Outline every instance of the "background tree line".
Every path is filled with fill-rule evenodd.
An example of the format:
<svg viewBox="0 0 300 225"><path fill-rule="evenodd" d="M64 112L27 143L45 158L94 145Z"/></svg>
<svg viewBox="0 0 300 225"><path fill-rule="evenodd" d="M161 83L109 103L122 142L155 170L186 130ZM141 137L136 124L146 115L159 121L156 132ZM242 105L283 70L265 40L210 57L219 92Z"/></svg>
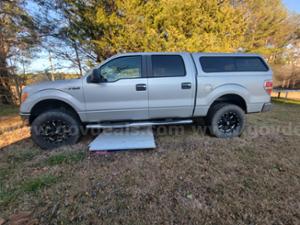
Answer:
<svg viewBox="0 0 300 225"><path fill-rule="evenodd" d="M0 66L1 88L3 92L11 93L10 86L21 86L18 74L26 74L26 66L34 57L35 53L41 49L48 51L49 56L71 61L73 67L78 68L79 74L96 63L116 53L134 51L178 51L201 52L253 52L263 54L268 61L273 64L283 64L291 61L295 54L288 54L286 50L289 45L293 47L300 38L300 15L289 13L280 0L136 0L32 0L28 1L20 0L2 0L0 4ZM8 101L18 101L12 98Z"/></svg>

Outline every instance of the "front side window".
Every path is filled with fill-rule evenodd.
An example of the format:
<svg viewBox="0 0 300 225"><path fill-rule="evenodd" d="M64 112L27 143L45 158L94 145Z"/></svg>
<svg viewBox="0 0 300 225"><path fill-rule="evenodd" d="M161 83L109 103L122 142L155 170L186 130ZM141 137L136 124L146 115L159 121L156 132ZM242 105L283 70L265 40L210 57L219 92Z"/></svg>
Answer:
<svg viewBox="0 0 300 225"><path fill-rule="evenodd" d="M206 57L200 57L200 63L204 72L208 73L217 72L263 72L268 71L268 67L267 66L261 58L257 57L244 57L246 56L238 57L232 57L226 56L222 57L216 56L208 56Z"/></svg>
<svg viewBox="0 0 300 225"><path fill-rule="evenodd" d="M155 77L164 77L181 76L185 76L186 73L184 63L182 57L178 55L153 55L152 57L151 55L152 65L152 76Z"/></svg>
<svg viewBox="0 0 300 225"><path fill-rule="evenodd" d="M140 78L141 76L142 60L141 56L124 56L126 57L122 57L111 60L100 68L100 72L101 76L107 80L109 82L111 82L116 81L121 79Z"/></svg>

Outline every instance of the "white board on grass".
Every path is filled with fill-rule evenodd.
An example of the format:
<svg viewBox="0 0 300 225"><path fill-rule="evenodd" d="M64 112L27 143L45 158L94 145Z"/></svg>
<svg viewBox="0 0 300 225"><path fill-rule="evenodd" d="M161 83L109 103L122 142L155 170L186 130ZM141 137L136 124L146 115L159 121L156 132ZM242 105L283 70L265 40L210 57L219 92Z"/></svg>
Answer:
<svg viewBox="0 0 300 225"><path fill-rule="evenodd" d="M150 149L156 147L153 134L152 127L144 127L140 128L135 128L113 129L104 129L102 133L97 136L89 145L89 151L102 151L119 150L142 149Z"/></svg>

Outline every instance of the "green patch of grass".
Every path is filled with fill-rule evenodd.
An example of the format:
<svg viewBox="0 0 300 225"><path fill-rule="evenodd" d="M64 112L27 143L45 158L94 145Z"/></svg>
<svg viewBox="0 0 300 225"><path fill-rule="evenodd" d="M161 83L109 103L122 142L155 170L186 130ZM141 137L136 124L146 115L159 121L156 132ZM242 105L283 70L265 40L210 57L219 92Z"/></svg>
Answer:
<svg viewBox="0 0 300 225"><path fill-rule="evenodd" d="M35 178L33 178L24 182L21 186L21 189L25 191L26 192L34 192L38 190L51 185L52 184L56 183L58 179L58 177L50 175L45 175Z"/></svg>
<svg viewBox="0 0 300 225"><path fill-rule="evenodd" d="M35 156L39 154L40 151L37 149L25 149L20 151L9 153L7 156L8 162L13 163L17 163L21 162L28 161L32 160Z"/></svg>
<svg viewBox="0 0 300 225"><path fill-rule="evenodd" d="M293 104L300 105L300 101L288 99L286 99L278 98L280 99L276 98L272 98L272 102L280 103Z"/></svg>
<svg viewBox="0 0 300 225"><path fill-rule="evenodd" d="M16 193L15 189L13 189L9 190L6 186L7 185L7 181L10 177L12 175L12 171L11 168L7 167L8 168L0 168L0 205L4 203L7 203L11 201L17 197L17 193Z"/></svg>
<svg viewBox="0 0 300 225"><path fill-rule="evenodd" d="M4 168L0 168L0 182L1 182L8 172L8 169Z"/></svg>
<svg viewBox="0 0 300 225"><path fill-rule="evenodd" d="M7 190L4 189L2 185L0 187L0 205L5 205L17 198L18 194L19 194L16 189L7 191Z"/></svg>
<svg viewBox="0 0 300 225"><path fill-rule="evenodd" d="M46 161L46 164L51 165L49 166L58 165L64 163L70 164L78 162L84 159L86 155L86 153L84 152L69 152L67 153L62 153L50 156Z"/></svg>
<svg viewBox="0 0 300 225"><path fill-rule="evenodd" d="M242 180L243 187L247 189L252 190L253 188L253 187L257 186L257 182L251 177L245 176Z"/></svg>
<svg viewBox="0 0 300 225"><path fill-rule="evenodd" d="M15 201L18 197L26 192L35 192L46 187L50 186L58 181L59 177L47 174L48 175L43 175L38 177L29 179L24 182L23 183L14 185L12 188L6 188L5 189L4 184L0 183L0 206L3 206L8 204L11 202Z"/></svg>
<svg viewBox="0 0 300 225"><path fill-rule="evenodd" d="M1 105L0 116L1 118L1 116L5 116L16 115L17 114L19 109L18 108L17 106L13 105Z"/></svg>
<svg viewBox="0 0 300 225"><path fill-rule="evenodd" d="M7 168L0 168L0 184L1 186L4 182L5 178L11 174L11 170Z"/></svg>

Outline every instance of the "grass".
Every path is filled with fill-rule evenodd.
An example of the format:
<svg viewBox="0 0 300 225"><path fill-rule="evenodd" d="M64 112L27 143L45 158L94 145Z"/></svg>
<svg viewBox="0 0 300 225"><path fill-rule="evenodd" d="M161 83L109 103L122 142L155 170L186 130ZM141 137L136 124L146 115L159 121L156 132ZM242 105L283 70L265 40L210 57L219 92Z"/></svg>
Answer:
<svg viewBox="0 0 300 225"><path fill-rule="evenodd" d="M20 196L22 197L26 192L30 192L35 193L40 190L46 187L50 187L53 184L57 182L59 178L55 176L49 174L45 174L35 178L29 178L21 183L15 185L8 188L5 188L5 183L0 182L0 205L5 206L9 204L9 203L17 200Z"/></svg>
<svg viewBox="0 0 300 225"><path fill-rule="evenodd" d="M49 175L47 174L48 175L43 175L39 177L27 180L22 184L20 188L26 192L35 192L45 187L49 187L52 184L56 183L58 179L56 176Z"/></svg>
<svg viewBox="0 0 300 225"><path fill-rule="evenodd" d="M3 105L3 103L0 107L1 107L0 113L0 117L5 116L17 115L19 110L18 106L12 105Z"/></svg>
<svg viewBox="0 0 300 225"><path fill-rule="evenodd" d="M29 149L25 149L22 151L12 152L8 154L7 155L7 161L9 161L11 163L18 163L26 161L29 161L33 159L36 155L40 153L40 150L36 148L31 148Z"/></svg>
<svg viewBox="0 0 300 225"><path fill-rule="evenodd" d="M18 114L18 110L17 106L7 105L0 105L0 149L14 142L16 139L21 140L29 136L29 129L25 127L25 125Z"/></svg>
<svg viewBox="0 0 300 225"><path fill-rule="evenodd" d="M272 97L272 102L281 103L291 104L295 104L300 105L300 101L296 100L289 99L277 98L273 97L275 98Z"/></svg>
<svg viewBox="0 0 300 225"><path fill-rule="evenodd" d="M46 164L51 166L55 165L59 165L60 164L65 163L69 164L76 163L84 159L86 155L86 153L82 151L78 152L69 152L56 154L48 157L45 162Z"/></svg>
<svg viewBox="0 0 300 225"><path fill-rule="evenodd" d="M77 144L71 147L65 147L51 151L41 151L29 140L19 141L6 147L0 151L0 217L7 219L15 212L30 211L33 219L37 219L39 224L175 224L299 224L300 216L300 191L300 156L299 152L300 134L297 130L300 125L300 104L284 104L275 102L273 112L247 115L247 128L240 138L225 140L215 138L200 133L192 126L181 126L184 132L163 134L158 132L155 133L157 148L149 151L132 151L113 153L105 155L88 154L87 146L93 137L86 136Z"/></svg>

